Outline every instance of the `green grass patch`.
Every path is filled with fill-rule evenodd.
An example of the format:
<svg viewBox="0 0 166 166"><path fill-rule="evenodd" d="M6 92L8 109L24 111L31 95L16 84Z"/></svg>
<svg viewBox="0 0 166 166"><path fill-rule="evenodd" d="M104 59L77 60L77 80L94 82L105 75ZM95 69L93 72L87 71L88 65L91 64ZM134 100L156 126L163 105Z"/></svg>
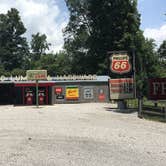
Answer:
<svg viewBox="0 0 166 166"><path fill-rule="evenodd" d="M143 118L151 121L161 122L166 123L166 118L159 116L153 115L143 114Z"/></svg>

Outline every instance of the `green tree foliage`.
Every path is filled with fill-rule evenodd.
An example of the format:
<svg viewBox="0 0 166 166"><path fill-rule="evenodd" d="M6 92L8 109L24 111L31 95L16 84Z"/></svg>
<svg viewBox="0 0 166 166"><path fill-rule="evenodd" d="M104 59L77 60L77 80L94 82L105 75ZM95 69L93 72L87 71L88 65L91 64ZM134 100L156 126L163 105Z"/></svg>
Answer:
<svg viewBox="0 0 166 166"><path fill-rule="evenodd" d="M136 35L140 33L139 29L140 21L140 15L138 14L136 1L126 0L120 0L116 1L112 0L94 0L96 1L88 0L66 0L67 5L70 12L70 20L68 25L65 31L65 47L68 53L73 57L73 61L75 65L73 66L76 71L78 71L77 67L79 62L80 72L86 71L91 73L95 73L106 74L108 70L107 67L107 52L115 50L124 50L131 51L131 49L135 47L135 41L137 41L138 35Z"/></svg>
<svg viewBox="0 0 166 166"><path fill-rule="evenodd" d="M64 38L65 42L64 47L67 51L67 53L71 59L71 63L72 69L71 67L71 72L75 74L87 73L91 72L89 67L91 59L88 57L89 46L88 39L90 35L90 27L88 17L88 3L90 3L86 0L66 0L66 3L70 12L70 20L67 27L66 28L64 34Z"/></svg>
<svg viewBox="0 0 166 166"><path fill-rule="evenodd" d="M166 61L166 41L165 39L158 50L159 56L161 60Z"/></svg>
<svg viewBox="0 0 166 166"><path fill-rule="evenodd" d="M26 32L26 28L25 28L17 10L13 8L6 13L8 14L0 14L0 62L2 67L7 71L11 71L16 68L26 69L25 68L27 67L23 65L27 64L25 62L29 53L28 45L25 37L21 36Z"/></svg>
<svg viewBox="0 0 166 166"><path fill-rule="evenodd" d="M139 89L144 89L143 85L145 85L145 80L152 77L156 77L160 75L159 67L158 62L158 57L156 53L155 48L154 41L145 39L143 33L140 29L140 15L137 9L137 0L94 0L66 0L67 5L70 13L70 19L68 24L64 32L65 42L64 46L71 59L72 72L85 73L108 74L108 59L107 55L108 51L119 51L124 50L128 51L131 55L134 50L136 57L136 70L138 86Z"/></svg>
<svg viewBox="0 0 166 166"><path fill-rule="evenodd" d="M90 45L91 49L90 51L92 56L97 55L93 58L95 59L95 63L99 65L99 66L103 66L103 69L99 72L102 73L106 73L108 69L107 61L105 60L107 57L107 52L110 51L114 51L125 50L129 52L130 52L137 47L135 47L137 41L139 40L137 34L140 33L139 27L140 25L140 15L138 14L137 7L137 2L132 0L120 0L116 1L112 0L96 0L95 2L91 0L90 7L90 17L92 30L93 32L90 39L91 47Z"/></svg>
<svg viewBox="0 0 166 166"><path fill-rule="evenodd" d="M161 77L166 77L166 41L165 39L161 45L158 50L158 54L160 62L161 73Z"/></svg>
<svg viewBox="0 0 166 166"><path fill-rule="evenodd" d="M43 69L47 70L49 75L53 76L60 75L65 75L69 74L71 69L70 68L70 60L68 56L64 51L60 51L59 53L54 54L50 54L50 53L43 56L41 56L41 57L37 62L36 60L33 64L33 68L31 69Z"/></svg>
<svg viewBox="0 0 166 166"><path fill-rule="evenodd" d="M31 45L32 55L32 60L38 60L42 57L41 56L46 54L46 50L50 50L49 49L50 44L47 42L47 36L44 34L36 33L38 34L33 34L32 37Z"/></svg>
<svg viewBox="0 0 166 166"><path fill-rule="evenodd" d="M137 71L137 86L138 90L143 92L144 95L147 95L148 93L148 86L147 82L149 78L157 78L161 76L161 69L159 61L158 55L155 49L156 47L156 46L153 39L147 39L142 41L142 46L139 51L140 55L139 56L139 61L137 61L136 64L140 66L136 67L140 70ZM137 64L137 62L138 62L140 63Z"/></svg>

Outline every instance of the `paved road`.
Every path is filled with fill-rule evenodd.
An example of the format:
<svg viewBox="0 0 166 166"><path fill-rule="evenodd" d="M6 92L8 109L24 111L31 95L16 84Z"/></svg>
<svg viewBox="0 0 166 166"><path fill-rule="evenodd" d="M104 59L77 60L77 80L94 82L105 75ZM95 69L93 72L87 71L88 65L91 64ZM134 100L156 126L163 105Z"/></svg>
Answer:
<svg viewBox="0 0 166 166"><path fill-rule="evenodd" d="M22 107L0 106L0 166L80 166L166 166L166 124L139 119L137 117L136 113L127 114L117 113L108 110L111 104L80 104L74 105L70 104L68 105L62 105L48 106L37 109L34 107Z"/></svg>

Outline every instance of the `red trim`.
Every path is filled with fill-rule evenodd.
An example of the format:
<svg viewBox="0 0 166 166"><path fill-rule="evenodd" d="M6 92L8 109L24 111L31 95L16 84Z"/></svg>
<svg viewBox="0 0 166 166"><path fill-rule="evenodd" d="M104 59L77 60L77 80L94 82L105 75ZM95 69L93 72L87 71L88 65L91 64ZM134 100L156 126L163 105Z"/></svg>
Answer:
<svg viewBox="0 0 166 166"><path fill-rule="evenodd" d="M36 87L36 83L15 83L15 87ZM54 83L39 83L39 87L44 87L53 86L56 84Z"/></svg>

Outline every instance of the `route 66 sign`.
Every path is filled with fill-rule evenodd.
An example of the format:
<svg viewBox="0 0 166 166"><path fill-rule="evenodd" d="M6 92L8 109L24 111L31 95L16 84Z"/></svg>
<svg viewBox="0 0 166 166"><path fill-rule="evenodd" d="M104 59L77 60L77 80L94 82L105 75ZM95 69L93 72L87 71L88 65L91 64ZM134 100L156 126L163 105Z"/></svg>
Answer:
<svg viewBox="0 0 166 166"><path fill-rule="evenodd" d="M122 53L120 54L112 54L111 58L110 56L111 63L110 68L113 73L122 74L127 73L131 71L131 66L130 62L129 58L130 59L127 53L122 54Z"/></svg>

